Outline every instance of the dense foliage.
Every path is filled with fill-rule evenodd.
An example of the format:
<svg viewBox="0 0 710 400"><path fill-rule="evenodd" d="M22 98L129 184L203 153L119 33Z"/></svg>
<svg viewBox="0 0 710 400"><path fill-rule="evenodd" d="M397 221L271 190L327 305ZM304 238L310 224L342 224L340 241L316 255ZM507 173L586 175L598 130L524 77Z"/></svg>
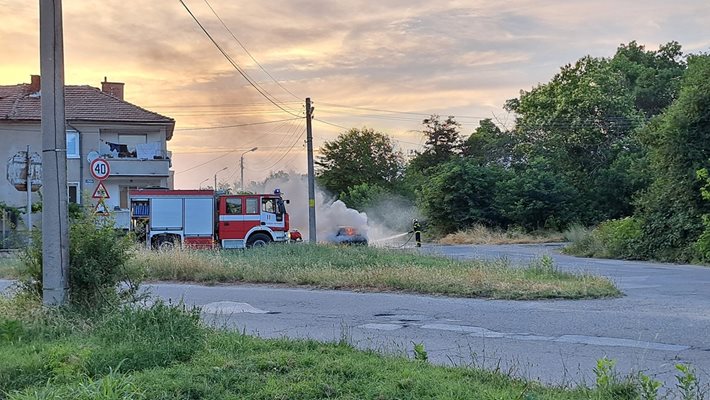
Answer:
<svg viewBox="0 0 710 400"><path fill-rule="evenodd" d="M316 162L319 169L317 176L318 182L321 186L336 195L347 191L350 187L362 184L374 185L384 188L392 188L400 176L403 162L401 154L395 150L391 140L388 136L370 129L365 128L361 129L353 129L339 135L335 141L325 143L320 150L321 154Z"/></svg>

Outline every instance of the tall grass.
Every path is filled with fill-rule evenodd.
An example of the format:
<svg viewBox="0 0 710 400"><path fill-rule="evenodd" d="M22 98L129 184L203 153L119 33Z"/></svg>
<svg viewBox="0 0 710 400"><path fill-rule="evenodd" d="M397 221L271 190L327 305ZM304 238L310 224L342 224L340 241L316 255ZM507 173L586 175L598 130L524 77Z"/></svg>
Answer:
<svg viewBox="0 0 710 400"><path fill-rule="evenodd" d="M607 278L561 272L555 268L542 272L533 265L527 268L516 268L503 261L485 261L479 260L463 261L411 252L361 247L345 247L303 244L299 245L277 245L245 251L198 251L181 249L164 252L141 251L129 262L137 264L133 268L144 268L147 279L212 283L272 283L313 286L323 288L380 291L397 291L467 297L478 297L514 299L567 298L582 298L616 296L620 293Z"/></svg>
<svg viewBox="0 0 710 400"><path fill-rule="evenodd" d="M522 230L516 230L512 229L508 230L494 229L486 227L482 225L474 225L473 227L454 233L448 235L439 240L439 243L448 245L467 244L524 244L541 243L560 242L564 240L563 235L558 232L542 231L526 232Z"/></svg>
<svg viewBox="0 0 710 400"><path fill-rule="evenodd" d="M19 276L20 263L21 264L19 256L15 253L0 253L0 279L13 279Z"/></svg>

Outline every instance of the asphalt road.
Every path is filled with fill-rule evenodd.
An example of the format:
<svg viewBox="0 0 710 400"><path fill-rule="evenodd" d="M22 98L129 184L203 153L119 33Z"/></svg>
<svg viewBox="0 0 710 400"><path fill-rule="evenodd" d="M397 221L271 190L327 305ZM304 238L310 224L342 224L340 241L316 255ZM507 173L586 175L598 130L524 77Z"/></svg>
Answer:
<svg viewBox="0 0 710 400"><path fill-rule="evenodd" d="M364 293L284 288L248 285L211 287L165 283L150 285L150 290L161 298L202 306L204 319L210 323L265 337L309 338L326 341L346 340L361 348L396 354L412 354L413 343L423 343L432 362L450 365L473 365L502 370L523 377L547 383L569 385L594 382L593 369L598 358L605 357L616 359L618 371L625 374L640 371L673 384L676 363L692 364L704 385L710 382L710 268L694 266L575 258L558 254L558 246L520 245L499 246L431 246L421 250L459 258L506 258L513 263L526 263L545 254L551 255L560 269L610 276L625 293L625 297L614 299L571 301L512 301L467 299L382 293Z"/></svg>

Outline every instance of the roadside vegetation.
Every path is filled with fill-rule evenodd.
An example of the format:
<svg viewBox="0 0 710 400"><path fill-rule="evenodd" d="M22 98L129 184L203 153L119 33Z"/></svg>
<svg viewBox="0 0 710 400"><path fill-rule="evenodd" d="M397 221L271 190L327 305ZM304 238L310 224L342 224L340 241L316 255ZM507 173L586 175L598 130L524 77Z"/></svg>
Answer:
<svg viewBox="0 0 710 400"><path fill-rule="evenodd" d="M438 243L448 245L473 244L487 244L491 245L504 244L534 244L560 242L565 241L565 236L561 233L557 232L540 230L536 231L527 231L523 229L510 229L506 230L499 228L490 228L480 224L476 224L469 228L449 234L438 240Z"/></svg>
<svg viewBox="0 0 710 400"><path fill-rule="evenodd" d="M514 378L497 371L488 371L471 366L448 367L429 364L425 346L414 345L411 352L389 355L355 349L345 338L338 343L326 343L304 340L267 340L208 327L199 321L199 310L190 310L181 305L154 304L148 307L124 306L88 314L71 309L43 309L36 298L20 295L12 299L0 299L0 400L75 399L81 400L158 399L391 399L395 398L424 399L529 399L630 400L659 398L661 383L641 374L623 378L615 372L613 361L602 359L595 368L596 387L556 388ZM668 389L688 400L701 399L703 393L692 369L686 366L678 366L678 387Z"/></svg>
<svg viewBox="0 0 710 400"><path fill-rule="evenodd" d="M162 252L140 250L129 263L131 269L145 271L145 279L211 283L272 283L296 286L303 285L322 288L373 291L393 291L461 297L479 297L503 299L594 298L619 296L620 292L607 278L567 273L557 269L550 258L544 257L526 267L515 267L504 261L461 261L439 256L423 255L417 252L350 246L300 245L276 245L242 251L197 251L180 249Z"/></svg>
<svg viewBox="0 0 710 400"><path fill-rule="evenodd" d="M386 207L393 201L410 205L424 225L426 237L443 238L443 243L479 243L477 225L496 230L532 233L541 230L564 232L578 225L595 231L589 237L577 242L567 251L573 254L632 259L649 259L677 262L710 262L710 198L707 194L710 160L710 78L710 54L684 54L680 43L670 42L651 50L634 41L619 46L610 58L588 55L563 67L548 81L526 90L504 104L511 117L503 120L482 119L476 128L466 132L454 117L433 115L422 120L423 148L406 161L386 135L367 129L351 129L325 144L318 161L318 183L335 197L398 232L410 230L405 221L390 221L388 217L400 213L383 213L378 210L399 210L403 207ZM506 236L494 240L516 241Z"/></svg>
<svg viewBox="0 0 710 400"><path fill-rule="evenodd" d="M18 277L19 272L21 268L21 263L19 257L14 253L8 253L4 254L0 254L0 279L13 279Z"/></svg>

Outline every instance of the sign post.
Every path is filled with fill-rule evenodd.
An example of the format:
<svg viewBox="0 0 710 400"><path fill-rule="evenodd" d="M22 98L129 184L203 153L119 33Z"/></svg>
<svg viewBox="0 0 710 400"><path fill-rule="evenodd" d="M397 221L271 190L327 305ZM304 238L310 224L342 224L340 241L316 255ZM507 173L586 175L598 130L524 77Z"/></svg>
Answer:
<svg viewBox="0 0 710 400"><path fill-rule="evenodd" d="M110 197L109 193L103 182L110 174L110 164L105 159L97 158L90 163L90 170L91 174L98 182L98 183L91 197L98 200L94 212L97 215L103 216L108 215L108 208L105 203L105 199Z"/></svg>

